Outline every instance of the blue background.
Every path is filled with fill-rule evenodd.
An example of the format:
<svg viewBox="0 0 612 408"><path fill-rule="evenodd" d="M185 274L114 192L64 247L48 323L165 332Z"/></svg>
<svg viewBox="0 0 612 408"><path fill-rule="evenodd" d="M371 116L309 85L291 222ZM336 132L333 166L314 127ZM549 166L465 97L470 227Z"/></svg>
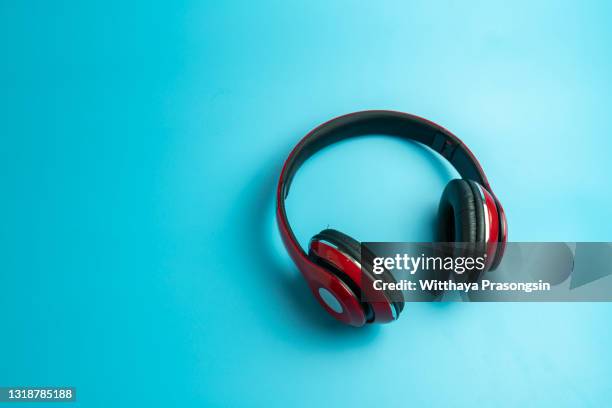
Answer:
<svg viewBox="0 0 612 408"><path fill-rule="evenodd" d="M281 247L273 218L273 192L281 164L293 145L312 127L337 115L361 109L383 108L408 111L438 122L461 136L480 159L508 215L511 241L612 241L610 106L612 102L612 8L608 2L436 2L225 2L5 1L0 2L0 316L0 385L75 385L80 406L491 406L605 406L612 397L612 334L609 304L408 304L399 322L387 326L356 329L340 326L321 310ZM362 240L430 240L439 195L454 173L420 146L374 136L332 147L306 164L296 179L287 208L301 243L329 224Z"/></svg>

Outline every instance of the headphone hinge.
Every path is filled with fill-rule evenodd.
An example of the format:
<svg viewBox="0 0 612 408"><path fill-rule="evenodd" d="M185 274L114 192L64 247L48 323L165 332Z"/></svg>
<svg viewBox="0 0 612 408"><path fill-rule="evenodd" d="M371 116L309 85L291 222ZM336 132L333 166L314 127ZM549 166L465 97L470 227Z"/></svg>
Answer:
<svg viewBox="0 0 612 408"><path fill-rule="evenodd" d="M449 161L451 162L457 147L459 144L452 140L441 132L436 132L431 146L433 150L434 150L440 154Z"/></svg>

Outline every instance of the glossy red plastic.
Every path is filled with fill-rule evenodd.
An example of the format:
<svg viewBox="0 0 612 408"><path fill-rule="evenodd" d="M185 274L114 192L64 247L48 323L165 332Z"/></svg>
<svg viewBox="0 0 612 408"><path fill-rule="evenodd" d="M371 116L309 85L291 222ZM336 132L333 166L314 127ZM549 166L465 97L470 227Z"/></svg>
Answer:
<svg viewBox="0 0 612 408"><path fill-rule="evenodd" d="M294 240L290 239L290 235L287 230L286 220L278 214L279 210L277 208L277 219L283 242L290 256L306 280L314 296L330 315L342 322L357 327L362 326L366 323L365 314L359 300L351 290L344 283L325 268L315 263L306 256L297 245ZM325 288L330 291L342 306L342 313L337 313L326 304L321 298L319 292L319 288Z"/></svg>
<svg viewBox="0 0 612 408"><path fill-rule="evenodd" d="M367 274L362 273L360 264L355 260L335 247L324 241L313 239L309 245L313 254L329 263L341 271L358 286L364 298L364 293L367 293L368 302L372 308L374 313L374 322L379 323L386 323L394 321L391 302L387 297L383 291L375 290L373 286L375 281Z"/></svg>
<svg viewBox="0 0 612 408"><path fill-rule="evenodd" d="M482 189L485 199L485 206L487 214L484 215L488 218L488 225L487 256L486 268L488 269L495 263L500 229L499 222L500 220L495 202L492 195L487 190L483 188Z"/></svg>

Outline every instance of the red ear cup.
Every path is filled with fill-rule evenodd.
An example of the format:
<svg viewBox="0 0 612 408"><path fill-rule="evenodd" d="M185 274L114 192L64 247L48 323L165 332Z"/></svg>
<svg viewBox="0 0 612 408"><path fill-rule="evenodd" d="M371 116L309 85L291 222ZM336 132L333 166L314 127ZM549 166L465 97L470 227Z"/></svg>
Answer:
<svg viewBox="0 0 612 408"><path fill-rule="evenodd" d="M361 250L359 242L337 230L327 229L316 235L310 240L309 256L314 262L324 267L338 278L353 291L356 297L361 300L365 290L367 290L369 302L360 301L367 323L384 323L392 321L398 318L404 306L403 298L400 292L375 291L371 288L375 280L379 280L390 283L395 282L391 274L387 272L377 276L371 272L370 268L364 265L362 275ZM329 300L319 296L319 300L329 312Z"/></svg>
<svg viewBox="0 0 612 408"><path fill-rule="evenodd" d="M500 225L500 217L495 199L486 189L479 184L471 180L455 179L448 183L441 197L438 213L438 240L442 242L459 242L481 244L487 255L486 270L490 270L497 266L501 259L502 252L498 250L499 243L506 241L504 236L502 240Z"/></svg>
<svg viewBox="0 0 612 408"><path fill-rule="evenodd" d="M328 313L338 320L346 324L357 327L363 326L368 320L360 300L359 295L354 292L354 288L349 287L347 283L335 274L330 272L328 268L320 265L313 264L308 273L307 280L312 291L315 297Z"/></svg>
<svg viewBox="0 0 612 408"><path fill-rule="evenodd" d="M491 194L485 189L485 194L488 194L487 199L487 203L489 203L489 199L491 199L492 203L487 205L490 207L495 207L498 217L498 227L499 231L494 260L491 265L490 270L494 270L498 267L502 260L505 251L507 239L507 221L504 210L501 204L496 197Z"/></svg>

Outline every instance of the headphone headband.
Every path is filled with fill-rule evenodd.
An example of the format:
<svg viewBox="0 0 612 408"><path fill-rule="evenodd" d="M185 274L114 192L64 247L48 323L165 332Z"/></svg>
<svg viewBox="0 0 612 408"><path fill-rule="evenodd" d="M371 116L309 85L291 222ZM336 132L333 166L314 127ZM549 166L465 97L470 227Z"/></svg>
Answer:
<svg viewBox="0 0 612 408"><path fill-rule="evenodd" d="M420 117L401 112L382 110L368 110L349 114L337 117L319 126L307 134L294 148L285 162L280 177L277 190L277 218L284 243L294 261L306 258L306 254L298 243L289 225L285 209L285 200L288 195L290 186L295 174L302 164L315 153L334 143L350 138L371 134L379 134L393 136L421 143L431 148L447 160L458 172L462 178L476 181L490 191L490 187L486 177L480 165L473 154L461 140L449 131L434 123Z"/></svg>

